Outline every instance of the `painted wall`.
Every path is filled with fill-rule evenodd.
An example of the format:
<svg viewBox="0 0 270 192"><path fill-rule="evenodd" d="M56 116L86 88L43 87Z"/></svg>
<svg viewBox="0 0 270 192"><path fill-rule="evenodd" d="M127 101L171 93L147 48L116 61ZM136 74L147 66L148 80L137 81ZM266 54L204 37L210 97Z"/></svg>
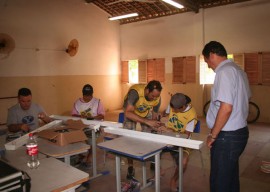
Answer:
<svg viewBox="0 0 270 192"><path fill-rule="evenodd" d="M24 87L29 87L32 91L34 101L41 104L49 114L70 114L71 109L75 100L82 95L81 90L84 84L89 83L93 85L94 89L94 96L100 98L107 110L120 109L122 102L117 98L121 98L120 73L120 36L119 23L108 21L108 15L93 4L86 4L81 0L29 0L25 1L17 0L10 1L0 0L0 33L5 33L11 36L15 40L16 46L14 50L8 56L4 54L0 54L0 97L16 96L19 88ZM8 100L0 100L0 123L5 122L7 108L17 102L16 98ZM79 41L79 51L74 57L70 57L65 51L70 41L75 38Z"/></svg>
<svg viewBox="0 0 270 192"><path fill-rule="evenodd" d="M196 108L199 115L202 115L202 111L203 103L210 98L210 86L200 85L198 79L197 84L189 84L183 85L171 83L172 75L172 65L171 58L177 56L181 56L200 55L205 43L214 40L222 42L229 53L257 52L260 51L270 51L270 27L269 23L270 13L270 1L266 0L253 0L253 1L202 10L197 14L193 13L185 13L141 22L133 23L125 25L121 25L121 60L136 59L145 59L149 58L162 57L166 58L166 81L164 84L164 90L162 94L163 100L162 108L164 109L169 101L168 92L174 93L179 91L187 94L192 97L193 104ZM262 98L270 94L270 87L262 86L251 86L253 94L252 100L258 104L261 110L261 116L259 121L270 122L270 101ZM197 67L197 80L199 77L199 61ZM126 85L124 85L122 90L127 90Z"/></svg>
<svg viewBox="0 0 270 192"><path fill-rule="evenodd" d="M217 40L222 42L229 52L269 51L270 37L270 28L268 20L270 16L270 2L266 0L254 0L250 2L243 3L202 10L198 14L192 13L187 13L119 26L119 22L109 22L107 14L92 4L85 5L82 0L29 0L25 1L17 0L10 1L0 0L0 33L7 33L16 41L16 47L6 59L6 55L0 54L0 97L16 96L18 88L25 86L32 89L34 101L41 104L49 114L67 115L70 111L74 100L81 95L81 88L86 82L94 85L94 95L102 100L107 110L113 110L121 108L123 97L126 93L130 85L120 83L120 60L162 57L166 58L166 81L162 84L164 89L162 95L162 110L166 107L169 100L169 93L182 92L190 95L199 114L202 115L203 104L209 97L210 86L195 84L180 85L171 83L172 75L172 67L171 58L177 56L199 55L205 43L211 40ZM253 99L260 107L262 111L260 121L270 122L270 104L265 96L269 95L270 88L265 86L252 86ZM15 98L8 100L0 100L0 123L5 121L7 108L17 102ZM77 55L71 57L64 51L72 38L78 39L80 46ZM199 65L197 65L197 73L199 71ZM196 81L199 82L199 73Z"/></svg>

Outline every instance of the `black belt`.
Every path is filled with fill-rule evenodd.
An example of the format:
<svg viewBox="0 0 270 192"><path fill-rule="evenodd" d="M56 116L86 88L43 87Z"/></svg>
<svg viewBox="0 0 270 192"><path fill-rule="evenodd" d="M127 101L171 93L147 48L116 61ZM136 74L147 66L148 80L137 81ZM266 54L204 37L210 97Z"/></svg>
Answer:
<svg viewBox="0 0 270 192"><path fill-rule="evenodd" d="M232 131L221 131L219 132L228 133L233 132L231 133L235 132L233 133L237 132L246 131L246 129L249 127L246 126L245 127Z"/></svg>

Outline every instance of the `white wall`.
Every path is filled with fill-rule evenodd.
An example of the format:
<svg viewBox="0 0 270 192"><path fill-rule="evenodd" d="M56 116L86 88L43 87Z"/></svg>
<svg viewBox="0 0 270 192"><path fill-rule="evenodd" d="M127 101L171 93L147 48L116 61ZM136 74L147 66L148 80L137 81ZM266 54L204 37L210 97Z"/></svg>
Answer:
<svg viewBox="0 0 270 192"><path fill-rule="evenodd" d="M0 33L5 33L11 36L15 40L16 46L7 58L2 54L0 54L0 90L1 88L0 97L16 96L19 88L23 87L27 87L32 90L34 101L42 105L48 114L52 114L69 115L75 100L83 95L81 91L84 84L89 83L94 87L94 96L100 98L106 110L112 110L121 108L122 104L121 95L122 97L120 82L120 31L119 22L113 22L108 20L108 15L103 11L93 4L85 4L85 0L0 0ZM9 101L0 99L0 122L4 122L6 118L7 108L16 103L16 99ZM75 38L79 41L79 48L78 52L74 57L70 57L65 51L70 41Z"/></svg>
<svg viewBox="0 0 270 192"><path fill-rule="evenodd" d="M36 76L59 75L115 75L120 73L119 66L120 49L119 44L119 23L107 21L108 15L93 4L85 4L83 0L11 0L13 1L0 0L0 33L6 33L14 38L16 45L15 49L8 58L0 61L0 76ZM71 57L63 51L67 48L70 41L75 38L79 41L79 50L76 56Z"/></svg>
<svg viewBox="0 0 270 192"><path fill-rule="evenodd" d="M197 14L191 12L169 16L151 20L121 25L121 60L140 58L169 57L180 56L199 55L203 48L204 44L212 40L216 40L222 42L229 52L267 51L270 51L269 45L270 43L270 27L269 23L270 13L270 1L266 0L253 0L253 1L212 8L202 10Z"/></svg>
<svg viewBox="0 0 270 192"><path fill-rule="evenodd" d="M217 40L222 42L226 47L228 52L232 53L239 52L251 52L266 51L270 51L269 45L270 43L270 27L269 23L270 13L270 1L266 0L254 0L249 2L230 5L223 7L214 8L205 10L205 41L206 43L211 40Z"/></svg>
<svg viewBox="0 0 270 192"><path fill-rule="evenodd" d="M166 60L166 73L171 75L172 71L172 57L181 56L188 56L192 55L199 56L205 44L212 40L220 41L226 48L229 53L240 53L247 52L270 51L270 27L269 23L270 13L270 0L255 0L247 2L200 10L198 14L191 12L140 22L121 25L120 31L121 33L121 60L156 58L164 57ZM180 91L190 95L195 103L199 114L202 114L202 106L205 101L209 90L205 90L200 93L199 91L194 91L195 86L191 84L181 85L175 85L171 87L171 79L167 78L164 86L166 91L175 92ZM251 86L253 94L252 100L258 104L261 110L261 116L260 120L266 122L270 122L270 102L261 99L262 95L270 95L270 87L264 86ZM197 73L199 73L199 64L197 64ZM206 89L203 85L201 88Z"/></svg>

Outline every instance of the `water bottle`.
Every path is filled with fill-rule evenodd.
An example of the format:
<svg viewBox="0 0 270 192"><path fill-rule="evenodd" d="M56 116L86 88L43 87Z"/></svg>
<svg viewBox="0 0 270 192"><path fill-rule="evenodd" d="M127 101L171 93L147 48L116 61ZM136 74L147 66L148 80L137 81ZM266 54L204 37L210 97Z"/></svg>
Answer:
<svg viewBox="0 0 270 192"><path fill-rule="evenodd" d="M27 163L28 167L32 169L38 168L37 167L41 164L40 163L38 159L38 147L37 142L34 137L33 134L34 133L29 133L29 136L28 141L26 145L27 149L27 153L29 157L29 159Z"/></svg>

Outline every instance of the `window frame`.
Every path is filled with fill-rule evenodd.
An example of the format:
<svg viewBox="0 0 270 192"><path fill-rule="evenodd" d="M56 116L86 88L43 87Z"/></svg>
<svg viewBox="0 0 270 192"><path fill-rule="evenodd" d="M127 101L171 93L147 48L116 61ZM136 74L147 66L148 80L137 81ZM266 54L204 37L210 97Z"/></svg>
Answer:
<svg viewBox="0 0 270 192"><path fill-rule="evenodd" d="M172 71L172 83L178 84L195 83L196 83L196 56L186 56L184 57L173 57L172 60L172 66L173 64Z"/></svg>

